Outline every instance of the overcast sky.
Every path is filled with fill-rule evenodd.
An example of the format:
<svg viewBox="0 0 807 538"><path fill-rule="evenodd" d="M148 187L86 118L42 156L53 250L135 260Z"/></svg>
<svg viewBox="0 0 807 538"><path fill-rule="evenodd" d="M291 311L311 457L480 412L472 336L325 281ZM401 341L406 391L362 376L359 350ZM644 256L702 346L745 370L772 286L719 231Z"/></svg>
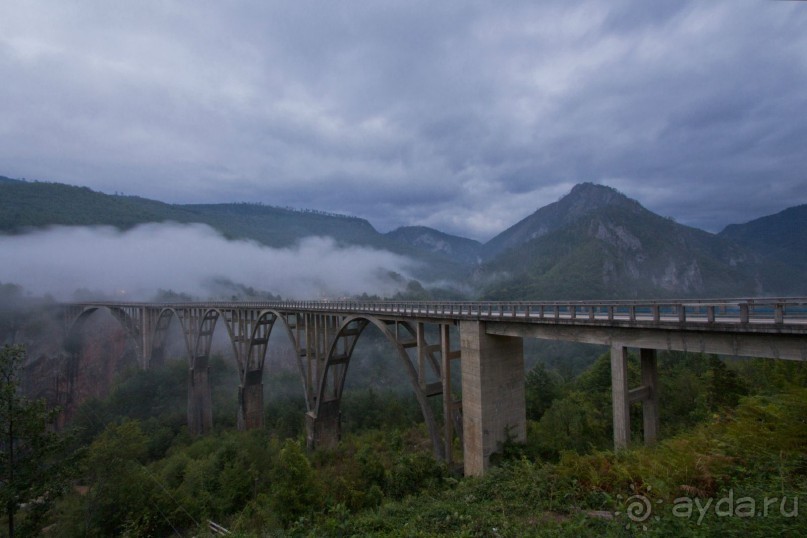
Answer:
<svg viewBox="0 0 807 538"><path fill-rule="evenodd" d="M0 176L57 181L182 203L245 201L347 213L365 217L382 232L401 225L420 224L484 240L586 181L612 185L658 213L711 231L807 202L807 2L745 1L472 2L468 1L166 1L1 0L0 5Z"/></svg>

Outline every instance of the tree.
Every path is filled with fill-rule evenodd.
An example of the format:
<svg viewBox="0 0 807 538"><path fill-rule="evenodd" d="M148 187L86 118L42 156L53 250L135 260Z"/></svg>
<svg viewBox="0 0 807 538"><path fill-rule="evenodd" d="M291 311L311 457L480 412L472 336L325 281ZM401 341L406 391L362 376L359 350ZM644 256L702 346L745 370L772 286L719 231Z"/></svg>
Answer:
<svg viewBox="0 0 807 538"><path fill-rule="evenodd" d="M6 507L9 537L13 537L15 530L15 515L21 503L33 502L34 507L42 507L58 493L63 483L65 463L58 456L64 447L66 438L49 430L58 413L58 409L48 409L45 400L29 400L20 394L18 374L25 359L24 347L5 345L0 352L0 450L0 499Z"/></svg>
<svg viewBox="0 0 807 538"><path fill-rule="evenodd" d="M544 364L539 361L528 373L525 381L526 403L527 418L538 421L551 406L554 400L560 397L560 390L558 376L547 370Z"/></svg>
<svg viewBox="0 0 807 538"><path fill-rule="evenodd" d="M295 440L287 439L284 444L279 456L278 465L274 470L273 485L272 506L282 524L286 526L301 516L318 508L321 501L321 486L314 471L300 446Z"/></svg>

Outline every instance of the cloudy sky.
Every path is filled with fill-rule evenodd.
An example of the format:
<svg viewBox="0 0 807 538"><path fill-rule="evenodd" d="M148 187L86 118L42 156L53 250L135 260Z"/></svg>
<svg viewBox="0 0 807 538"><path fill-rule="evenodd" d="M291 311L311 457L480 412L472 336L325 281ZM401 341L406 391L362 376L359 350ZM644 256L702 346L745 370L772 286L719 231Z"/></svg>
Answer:
<svg viewBox="0 0 807 538"><path fill-rule="evenodd" d="M613 186L660 214L713 231L807 201L807 2L745 1L474 2L470 1L207 1L3 0L0 4L0 175L85 185L108 193L119 192L182 203L246 201L347 213L367 217L381 232L405 224L421 224L484 240L587 180Z"/></svg>

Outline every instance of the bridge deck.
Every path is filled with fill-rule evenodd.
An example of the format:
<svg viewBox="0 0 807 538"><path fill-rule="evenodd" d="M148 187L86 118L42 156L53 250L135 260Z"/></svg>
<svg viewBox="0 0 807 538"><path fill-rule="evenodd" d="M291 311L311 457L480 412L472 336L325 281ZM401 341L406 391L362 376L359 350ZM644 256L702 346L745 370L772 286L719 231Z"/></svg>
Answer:
<svg viewBox="0 0 807 538"><path fill-rule="evenodd" d="M210 302L176 303L81 303L82 306L148 307L152 308L267 309L289 312L329 313L351 315L372 315L380 317L520 322L534 324L552 324L674 329L785 334L807 334L807 298L754 298L749 299L663 301L615 301L535 302L406 302L383 301L373 302L338 301Z"/></svg>

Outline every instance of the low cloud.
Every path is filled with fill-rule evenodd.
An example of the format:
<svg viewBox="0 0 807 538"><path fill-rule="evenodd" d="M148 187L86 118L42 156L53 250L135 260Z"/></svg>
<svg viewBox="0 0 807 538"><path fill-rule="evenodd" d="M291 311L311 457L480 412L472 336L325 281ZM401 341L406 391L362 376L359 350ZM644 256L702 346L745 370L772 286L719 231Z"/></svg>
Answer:
<svg viewBox="0 0 807 538"><path fill-rule="evenodd" d="M170 290L197 298L220 297L227 290L244 286L295 299L337 297L364 293L390 295L399 289L414 263L407 258L388 252L353 246L341 247L328 237L307 237L291 248L270 248L251 241L227 239L206 224L143 224L124 232L111 227L55 227L14 236L0 236L0 282L16 284L35 294L50 294L59 299L70 299L77 290L89 290L96 293L131 300L149 300L160 290Z"/></svg>

